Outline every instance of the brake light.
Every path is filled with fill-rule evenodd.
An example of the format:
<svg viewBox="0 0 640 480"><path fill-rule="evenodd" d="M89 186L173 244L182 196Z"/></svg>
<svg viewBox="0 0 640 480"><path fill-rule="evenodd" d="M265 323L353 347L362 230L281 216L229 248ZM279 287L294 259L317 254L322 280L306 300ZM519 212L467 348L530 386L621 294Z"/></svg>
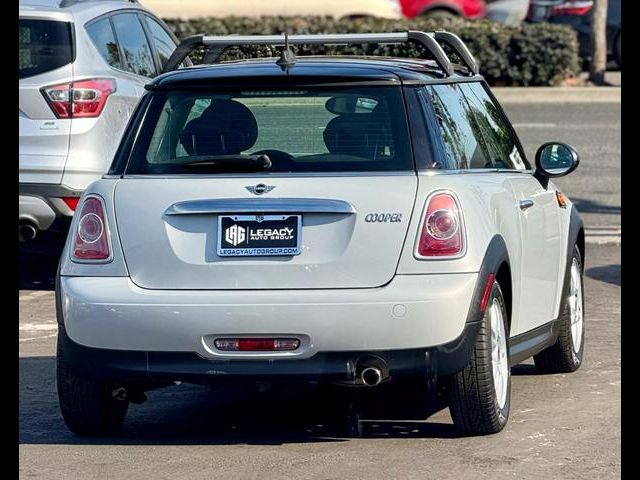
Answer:
<svg viewBox="0 0 640 480"><path fill-rule="evenodd" d="M62 197L63 202L73 211L75 211L77 207L79 200L80 197Z"/></svg>
<svg viewBox="0 0 640 480"><path fill-rule="evenodd" d="M464 248L464 228L461 213L457 201L451 193L440 192L432 195L427 202L417 244L416 257L447 257L460 255Z"/></svg>
<svg viewBox="0 0 640 480"><path fill-rule="evenodd" d="M561 4L557 6L552 7L551 11L551 15L571 15L580 16L585 14L590 11L593 6L593 0L587 1L568 1Z"/></svg>
<svg viewBox="0 0 640 480"><path fill-rule="evenodd" d="M289 351L297 349L300 344L300 340L293 338L221 338L213 340L216 348L222 351Z"/></svg>
<svg viewBox="0 0 640 480"><path fill-rule="evenodd" d="M109 95L116 91L115 81L110 79L90 79L41 88L42 92L49 105L57 118L87 118L98 117L102 111Z"/></svg>
<svg viewBox="0 0 640 480"><path fill-rule="evenodd" d="M105 260L109 259L110 255L109 234L106 221L104 205L102 199L96 196L89 196L83 201L77 220L73 244L73 258L84 261Z"/></svg>

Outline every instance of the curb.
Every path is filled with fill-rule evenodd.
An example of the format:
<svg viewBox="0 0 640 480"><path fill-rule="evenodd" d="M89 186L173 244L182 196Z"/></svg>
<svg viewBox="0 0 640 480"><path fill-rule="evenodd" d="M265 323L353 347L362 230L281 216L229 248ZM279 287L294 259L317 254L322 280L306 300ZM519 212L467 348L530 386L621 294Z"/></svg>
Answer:
<svg viewBox="0 0 640 480"><path fill-rule="evenodd" d="M500 103L523 104L528 103L621 103L621 87L493 87L491 90L498 99Z"/></svg>

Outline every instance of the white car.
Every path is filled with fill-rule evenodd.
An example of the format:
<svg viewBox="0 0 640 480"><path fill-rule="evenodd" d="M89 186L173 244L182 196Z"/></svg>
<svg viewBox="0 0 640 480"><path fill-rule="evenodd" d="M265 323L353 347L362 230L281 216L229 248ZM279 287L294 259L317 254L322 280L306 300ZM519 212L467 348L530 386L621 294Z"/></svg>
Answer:
<svg viewBox="0 0 640 480"><path fill-rule="evenodd" d="M199 66L166 73L152 81L132 117L109 172L88 187L82 197L61 259L56 291L58 323L58 390L62 413L69 429L80 434L99 434L119 427L130 403L143 401L145 391L177 381L203 383L313 381L362 388L409 381L447 393L454 423L464 431L481 434L501 431L510 413L510 366L534 355L536 367L545 372L570 372L580 367L584 349L583 283L584 227L575 207L549 179L575 170L579 159L572 147L558 142L541 145L532 168L508 119L479 74L474 58L455 34L411 32L381 34L289 36L288 43L422 43L437 60L359 57L296 57L286 48L281 57ZM188 48L179 47L166 65L178 65L191 48L212 47L211 61L229 45L283 44L279 36L191 37ZM463 64L452 65L440 44L454 48Z"/></svg>

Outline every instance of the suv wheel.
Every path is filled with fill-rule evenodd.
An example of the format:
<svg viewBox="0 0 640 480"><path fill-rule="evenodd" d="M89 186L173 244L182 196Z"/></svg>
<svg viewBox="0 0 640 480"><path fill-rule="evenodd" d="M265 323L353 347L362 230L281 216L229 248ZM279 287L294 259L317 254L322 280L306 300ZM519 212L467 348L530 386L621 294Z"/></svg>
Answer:
<svg viewBox="0 0 640 480"><path fill-rule="evenodd" d="M583 274L581 257L579 249L574 246L574 253L565 280L564 291L564 297L559 316L559 336L554 344L534 356L534 361L538 370L547 373L565 373L572 372L578 369L582 362L584 350L584 308L583 285Z"/></svg>
<svg viewBox="0 0 640 480"><path fill-rule="evenodd" d="M82 374L76 371L67 363L59 335L57 353L57 385L59 402L63 418L68 428L73 432L79 435L95 435L112 433L122 425L128 408L129 400L116 400L112 395L109 383Z"/></svg>
<svg viewBox="0 0 640 480"><path fill-rule="evenodd" d="M471 361L464 369L453 376L450 383L450 411L454 424L463 431L476 434L490 434L499 432L507 422L510 408L511 377L509 362L507 313L503 296L497 280L493 285L486 310L482 320Z"/></svg>

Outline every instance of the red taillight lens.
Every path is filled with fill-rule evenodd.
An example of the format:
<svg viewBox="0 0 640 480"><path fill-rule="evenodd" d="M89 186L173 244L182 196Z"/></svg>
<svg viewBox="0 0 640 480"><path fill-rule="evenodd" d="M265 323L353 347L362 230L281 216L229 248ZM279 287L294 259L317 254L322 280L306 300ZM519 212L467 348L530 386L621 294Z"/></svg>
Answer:
<svg viewBox="0 0 640 480"><path fill-rule="evenodd" d="M289 351L297 349L300 344L300 340L293 338L220 338L213 341L216 348L222 351Z"/></svg>
<svg viewBox="0 0 640 480"><path fill-rule="evenodd" d="M74 237L73 250L73 258L80 260L105 260L110 257L109 234L105 217L103 202L99 197L92 196L86 198L79 213Z"/></svg>
<svg viewBox="0 0 640 480"><path fill-rule="evenodd" d="M90 79L47 87L42 88L42 92L57 118L81 118L96 117L100 115L103 109L109 95L116 91L115 81L110 79Z"/></svg>
<svg viewBox="0 0 640 480"><path fill-rule="evenodd" d="M464 249L464 228L460 211L456 200L452 194L442 192L432 195L428 201L424 215L417 247L417 257L446 257L459 255Z"/></svg>
<svg viewBox="0 0 640 480"><path fill-rule="evenodd" d="M593 6L593 1L568 1L561 4L552 8L551 15L557 16L562 15L573 15L580 16L585 14L590 11Z"/></svg>
<svg viewBox="0 0 640 480"><path fill-rule="evenodd" d="M63 197L62 199L65 204L73 211L75 211L77 207L79 200L80 197Z"/></svg>

